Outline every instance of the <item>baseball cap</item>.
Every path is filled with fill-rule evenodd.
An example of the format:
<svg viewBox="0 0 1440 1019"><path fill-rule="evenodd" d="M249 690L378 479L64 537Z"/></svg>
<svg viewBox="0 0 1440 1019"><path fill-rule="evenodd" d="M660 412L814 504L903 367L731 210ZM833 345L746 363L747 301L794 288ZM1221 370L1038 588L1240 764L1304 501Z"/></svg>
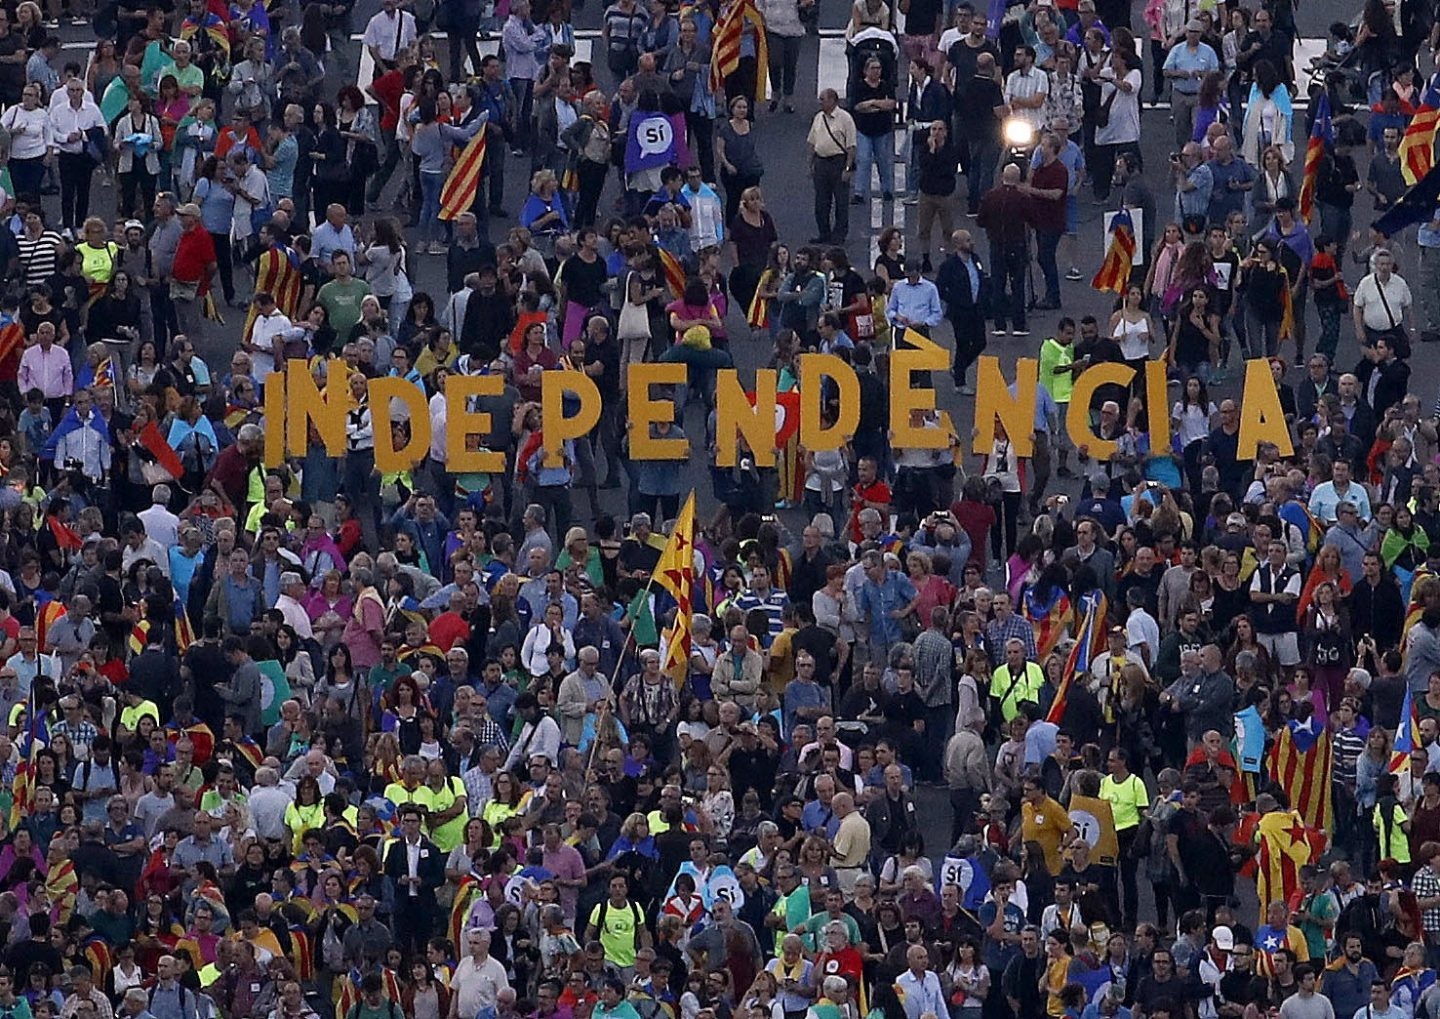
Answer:
<svg viewBox="0 0 1440 1019"><path fill-rule="evenodd" d="M1217 926L1212 933L1212 939L1216 947L1224 951L1229 951L1233 950L1235 941L1233 931L1228 926Z"/></svg>
<svg viewBox="0 0 1440 1019"><path fill-rule="evenodd" d="M176 211L179 216L190 216L199 217L201 213L199 206L194 203L184 203Z"/></svg>
<svg viewBox="0 0 1440 1019"><path fill-rule="evenodd" d="M1243 514L1236 512L1228 515L1226 519L1226 528L1235 527L1244 528L1246 525L1246 519Z"/></svg>

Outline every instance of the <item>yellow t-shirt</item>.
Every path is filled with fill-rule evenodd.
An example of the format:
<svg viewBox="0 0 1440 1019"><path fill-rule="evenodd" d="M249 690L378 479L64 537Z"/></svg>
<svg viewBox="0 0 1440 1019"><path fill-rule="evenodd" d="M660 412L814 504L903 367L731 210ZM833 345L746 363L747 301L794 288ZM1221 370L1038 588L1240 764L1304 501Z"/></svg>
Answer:
<svg viewBox="0 0 1440 1019"><path fill-rule="evenodd" d="M593 907L588 923L597 928L599 940L603 948L606 961L620 968L633 966L635 961L637 932L644 924L645 914L639 905L630 903L617 907L608 902Z"/></svg>
<svg viewBox="0 0 1440 1019"><path fill-rule="evenodd" d="M119 721L120 726L132 732L136 732L140 719L148 715L159 725L158 707L151 701L143 700L137 705L124 707L121 711Z"/></svg>
<svg viewBox="0 0 1440 1019"><path fill-rule="evenodd" d="M1132 773L1125 781L1117 783L1109 774L1102 778L1100 790L1100 797L1110 803L1116 831L1121 832L1138 827L1141 821L1141 814L1148 806L1148 793L1142 780Z"/></svg>
<svg viewBox="0 0 1440 1019"><path fill-rule="evenodd" d="M1047 796L1037 807L1026 801L1022 806L1022 840L1039 842L1045 852L1047 867L1051 874L1059 874L1065 864L1061 854L1061 845L1064 838L1071 830L1072 824L1064 808L1055 800Z"/></svg>

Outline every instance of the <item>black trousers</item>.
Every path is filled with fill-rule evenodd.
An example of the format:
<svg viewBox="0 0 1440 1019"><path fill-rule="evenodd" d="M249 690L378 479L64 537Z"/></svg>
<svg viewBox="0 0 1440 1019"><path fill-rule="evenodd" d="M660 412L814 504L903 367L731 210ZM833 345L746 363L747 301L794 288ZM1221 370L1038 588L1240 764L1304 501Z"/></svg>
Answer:
<svg viewBox="0 0 1440 1019"><path fill-rule="evenodd" d="M714 119L692 110L685 113L686 126L694 151L693 153L702 172L703 180L714 181ZM726 224L730 222L732 217L727 217Z"/></svg>
<svg viewBox="0 0 1440 1019"><path fill-rule="evenodd" d="M58 158L61 192L61 223L63 227L78 230L88 215L90 195L90 178L97 165L82 153L59 152ZM149 206L145 211L148 219Z"/></svg>
<svg viewBox="0 0 1440 1019"><path fill-rule="evenodd" d="M759 175L744 173L733 175L722 170L720 176L724 191L725 211L725 224L733 223L739 211L741 196L744 190L752 186L759 186L761 179Z"/></svg>
<svg viewBox="0 0 1440 1019"><path fill-rule="evenodd" d="M463 81L462 74L463 55L469 54L471 63L472 73L478 77L480 70L481 56L478 49L477 41L479 30L479 20L463 19L463 23L452 27L448 34L450 81Z"/></svg>
<svg viewBox="0 0 1440 1019"><path fill-rule="evenodd" d="M955 340L955 356L952 374L956 387L964 385L970 369L986 348L985 312L983 308L977 308L961 309L950 320Z"/></svg>
<svg viewBox="0 0 1440 1019"><path fill-rule="evenodd" d="M577 227L591 227L595 223L598 205L609 169L609 165L605 163L598 163L582 158L577 165L577 173L579 180L579 193L575 219Z"/></svg>
<svg viewBox="0 0 1440 1019"><path fill-rule="evenodd" d="M1025 247L1002 248L993 246L991 256L995 285L993 315L997 328L1004 329L1008 322L1016 331L1027 328L1026 309L1026 290L1029 265L1029 254Z"/></svg>
<svg viewBox="0 0 1440 1019"><path fill-rule="evenodd" d="M227 302L232 301L235 296L233 273L231 242L228 234L221 234L212 232L210 235L216 252L216 259L224 297Z"/></svg>
<svg viewBox="0 0 1440 1019"><path fill-rule="evenodd" d="M815 216L818 236L825 242L842 243L848 233L849 223L849 190L847 182L843 180L848 157L843 154L834 156L814 158L812 171L815 191Z"/></svg>

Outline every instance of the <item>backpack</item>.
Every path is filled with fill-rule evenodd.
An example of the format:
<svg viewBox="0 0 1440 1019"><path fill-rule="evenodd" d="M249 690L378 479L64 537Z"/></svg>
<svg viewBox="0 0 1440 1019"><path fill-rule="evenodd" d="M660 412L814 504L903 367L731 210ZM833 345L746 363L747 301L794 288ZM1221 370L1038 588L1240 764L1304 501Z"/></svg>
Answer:
<svg viewBox="0 0 1440 1019"><path fill-rule="evenodd" d="M389 1019L405 1019L400 1013L396 1004L392 999L387 998L388 1013ZM360 1010L364 1003L363 999L352 1006L346 1015L346 1019L358 1019Z"/></svg>
<svg viewBox="0 0 1440 1019"><path fill-rule="evenodd" d="M635 946L638 950L641 946L641 935L644 928L639 906L635 901L631 900L629 904L634 922L634 932ZM608 897L599 904L596 922L597 934L604 931L605 920L609 906Z"/></svg>

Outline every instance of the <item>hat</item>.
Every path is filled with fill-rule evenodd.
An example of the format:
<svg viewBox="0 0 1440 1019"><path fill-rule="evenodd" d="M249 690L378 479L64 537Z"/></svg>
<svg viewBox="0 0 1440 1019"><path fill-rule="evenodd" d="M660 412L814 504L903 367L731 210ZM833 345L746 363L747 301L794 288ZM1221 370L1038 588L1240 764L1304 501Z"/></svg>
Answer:
<svg viewBox="0 0 1440 1019"><path fill-rule="evenodd" d="M127 232L132 229L140 230L143 232L145 228L143 223L134 219L130 219L125 222L124 229Z"/></svg>
<svg viewBox="0 0 1440 1019"><path fill-rule="evenodd" d="M1190 31L1203 32L1204 28L1203 23L1198 19L1191 19L1186 26L1186 31Z"/></svg>
<svg viewBox="0 0 1440 1019"><path fill-rule="evenodd" d="M1212 933L1212 939L1216 947L1223 951L1229 951L1233 950L1235 941L1233 931L1228 926L1217 926Z"/></svg>
<svg viewBox="0 0 1440 1019"><path fill-rule="evenodd" d="M192 202L180 205L176 211L177 215L182 216L190 216L199 217L201 213L199 206Z"/></svg>
<svg viewBox="0 0 1440 1019"><path fill-rule="evenodd" d="M1244 528L1246 525L1246 519L1242 513L1235 512L1228 515L1225 522L1227 528L1234 527Z"/></svg>

